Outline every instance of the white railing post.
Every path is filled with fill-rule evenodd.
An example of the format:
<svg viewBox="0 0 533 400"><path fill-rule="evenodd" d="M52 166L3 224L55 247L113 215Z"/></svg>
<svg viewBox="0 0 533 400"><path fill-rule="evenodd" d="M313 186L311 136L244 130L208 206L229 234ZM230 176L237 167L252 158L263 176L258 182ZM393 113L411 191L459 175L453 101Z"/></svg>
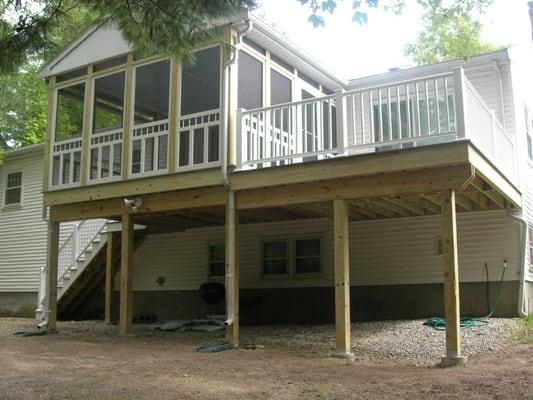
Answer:
<svg viewBox="0 0 533 400"><path fill-rule="evenodd" d="M79 238L80 224L76 224L72 233L72 251L71 266L75 263L79 255Z"/></svg>
<svg viewBox="0 0 533 400"><path fill-rule="evenodd" d="M236 121L236 139L235 143L236 149L236 169L242 169L243 163L243 158L245 155L245 148L247 140L247 135L243 129L243 120L242 122L243 114L243 108L238 108L235 115Z"/></svg>
<svg viewBox="0 0 533 400"><path fill-rule="evenodd" d="M456 116L457 138L466 138L467 136L466 104L465 101L465 91L464 87L465 81L464 71L462 67L453 68L454 86L455 108L456 112Z"/></svg>
<svg viewBox="0 0 533 400"><path fill-rule="evenodd" d="M491 123L491 129L492 147L493 155L496 156L497 150L498 150L496 144L496 119L494 110L490 109Z"/></svg>
<svg viewBox="0 0 533 400"><path fill-rule="evenodd" d="M345 155L346 151L347 144L347 128L346 101L343 89L339 89L335 91L336 107L336 126L337 148L337 155Z"/></svg>

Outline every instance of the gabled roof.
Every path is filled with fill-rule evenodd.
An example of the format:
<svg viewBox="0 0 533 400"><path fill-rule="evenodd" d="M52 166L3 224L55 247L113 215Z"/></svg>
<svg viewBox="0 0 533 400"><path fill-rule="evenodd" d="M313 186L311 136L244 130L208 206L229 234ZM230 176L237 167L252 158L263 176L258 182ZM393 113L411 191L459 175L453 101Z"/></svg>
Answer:
<svg viewBox="0 0 533 400"><path fill-rule="evenodd" d="M123 36L116 23L110 22L91 25L69 44L63 49L39 71L39 78L45 78L81 68L81 67L123 55L132 51L132 47ZM242 10L232 15L211 21L212 24L220 26L239 21L248 18L248 11Z"/></svg>
<svg viewBox="0 0 533 400"><path fill-rule="evenodd" d="M80 67L113 57L127 53L131 51L131 47L123 37L116 24L112 23L106 23L102 24L96 24L89 27L84 31L39 71L39 77L44 78L80 68Z"/></svg>
<svg viewBox="0 0 533 400"><path fill-rule="evenodd" d="M6 159L36 153L40 153L44 154L44 144L42 143L38 143L40 144L35 144L16 148L5 151L4 155Z"/></svg>

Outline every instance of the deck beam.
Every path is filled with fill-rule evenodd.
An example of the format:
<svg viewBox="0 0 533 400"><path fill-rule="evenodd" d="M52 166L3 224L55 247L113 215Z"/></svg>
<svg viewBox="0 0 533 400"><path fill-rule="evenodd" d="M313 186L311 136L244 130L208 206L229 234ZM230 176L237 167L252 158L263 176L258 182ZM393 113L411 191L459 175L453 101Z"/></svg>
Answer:
<svg viewBox="0 0 533 400"><path fill-rule="evenodd" d="M443 366L448 366L457 365L465 362L466 358L461 355L460 310L459 277L457 239L456 204L454 190L449 190L441 193L440 198L441 202L442 216L443 250L444 284L444 305L446 324L446 354L441 361Z"/></svg>
<svg viewBox="0 0 533 400"><path fill-rule="evenodd" d="M336 349L333 356L343 358L352 358L350 339L351 332L350 325L350 291L349 268L349 238L348 234L349 230L348 204L345 200L339 199L333 201L334 248L335 280L335 313L336 335Z"/></svg>
<svg viewBox="0 0 533 400"><path fill-rule="evenodd" d="M133 262L134 222L133 215L129 214L124 214L122 218L121 249L120 297L120 312L119 331L121 335L127 335L132 333L132 322L133 316L132 311L133 289Z"/></svg>

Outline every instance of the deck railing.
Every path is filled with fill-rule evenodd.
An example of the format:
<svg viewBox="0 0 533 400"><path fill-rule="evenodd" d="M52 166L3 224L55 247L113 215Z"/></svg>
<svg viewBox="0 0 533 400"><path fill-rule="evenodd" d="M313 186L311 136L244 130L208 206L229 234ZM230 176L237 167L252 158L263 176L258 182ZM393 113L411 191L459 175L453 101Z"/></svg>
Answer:
<svg viewBox="0 0 533 400"><path fill-rule="evenodd" d="M513 157L513 141L495 117L493 112L464 75L462 68L457 68L453 72L343 92L339 91L332 95L249 110L237 109L237 169L248 169L290 164L325 158L405 148L468 139L511 180L515 177Z"/></svg>

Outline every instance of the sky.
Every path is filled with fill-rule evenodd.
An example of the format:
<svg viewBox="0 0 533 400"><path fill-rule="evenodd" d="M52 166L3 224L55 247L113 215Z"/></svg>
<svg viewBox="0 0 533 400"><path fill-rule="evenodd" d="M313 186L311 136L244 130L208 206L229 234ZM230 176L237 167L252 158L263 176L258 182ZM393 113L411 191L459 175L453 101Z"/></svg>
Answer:
<svg viewBox="0 0 533 400"><path fill-rule="evenodd" d="M412 61L405 57L403 52L406 44L415 40L417 34L421 29L421 10L414 0L407 0L407 5L401 16L396 16L391 13L376 11L369 13L369 22L365 26L351 22L351 0L339 0L336 12L326 17L326 27L314 29L307 19L311 11L296 0L263 0L263 5L254 13L264 16L268 23L273 24L301 48L343 78L353 78L385 72L390 68L413 66ZM504 46L521 44L531 41L531 29L528 12L527 0L495 0L493 4L481 18L483 25L483 39L491 44Z"/></svg>

